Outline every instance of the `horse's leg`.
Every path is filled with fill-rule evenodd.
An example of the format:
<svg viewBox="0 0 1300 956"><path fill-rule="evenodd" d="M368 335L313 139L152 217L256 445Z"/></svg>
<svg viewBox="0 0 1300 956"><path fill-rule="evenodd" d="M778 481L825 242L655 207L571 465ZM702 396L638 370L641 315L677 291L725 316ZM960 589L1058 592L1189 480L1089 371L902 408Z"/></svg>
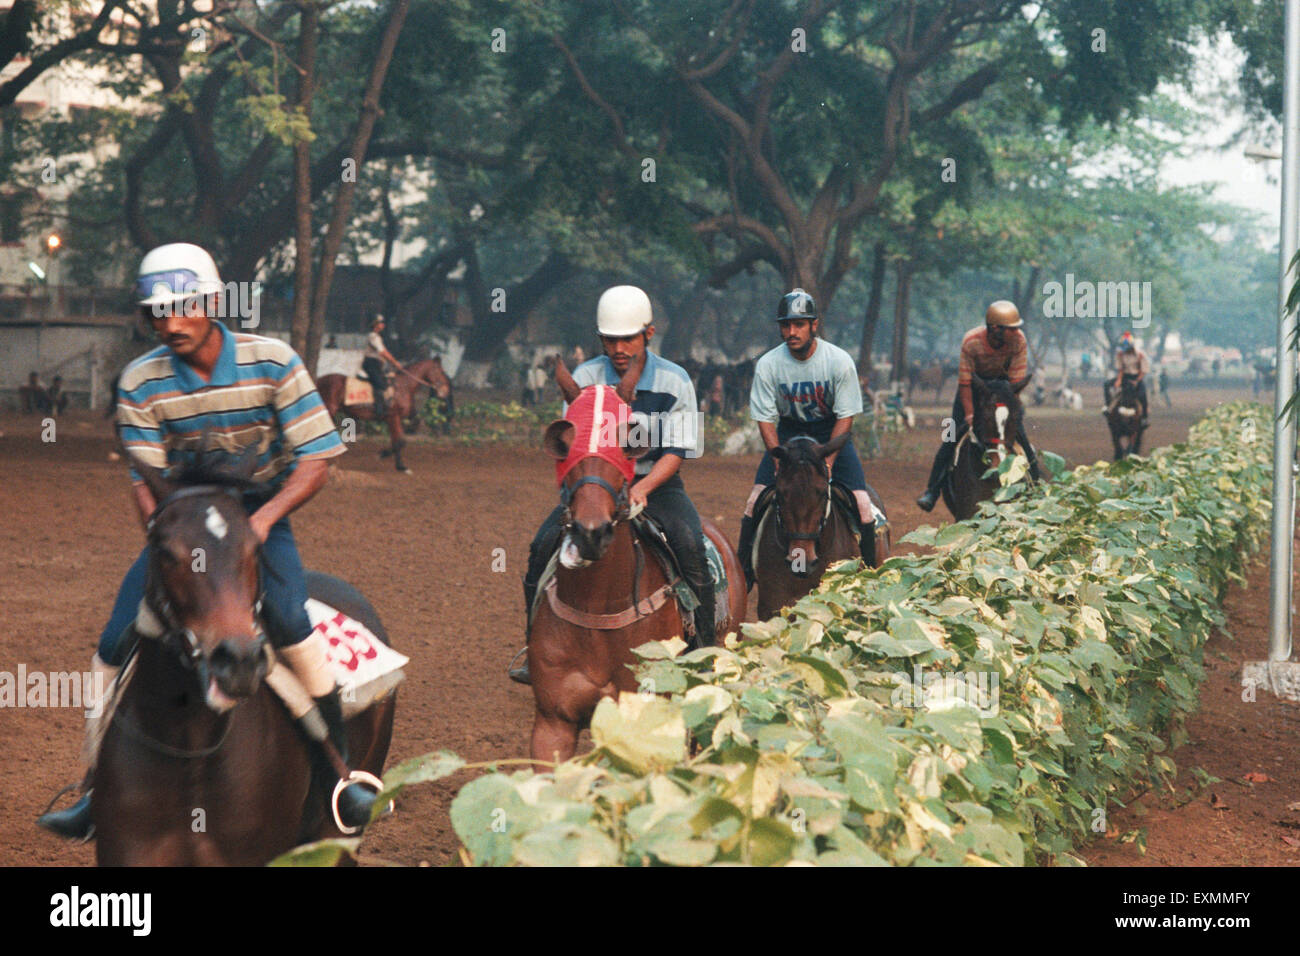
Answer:
<svg viewBox="0 0 1300 956"><path fill-rule="evenodd" d="M395 466L398 471L409 473L410 469L405 466L402 456L402 452L406 443L402 426L400 409L395 406L391 409L387 422L390 434L392 451L395 462Z"/></svg>
<svg viewBox="0 0 1300 956"><path fill-rule="evenodd" d="M534 761L547 761L562 762L571 758L576 751L579 729L577 724L553 715L543 715L539 709L536 716L531 738L530 755ZM550 768L539 766L539 770Z"/></svg>

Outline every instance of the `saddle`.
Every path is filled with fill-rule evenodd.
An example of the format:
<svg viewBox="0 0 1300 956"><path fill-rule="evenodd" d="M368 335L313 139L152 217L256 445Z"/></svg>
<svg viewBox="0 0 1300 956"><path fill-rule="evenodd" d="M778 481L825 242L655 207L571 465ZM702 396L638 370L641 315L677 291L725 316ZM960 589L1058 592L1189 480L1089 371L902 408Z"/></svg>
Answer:
<svg viewBox="0 0 1300 956"><path fill-rule="evenodd" d="M641 546L658 561L668 580L668 585L651 595L637 595L637 605L615 615L587 615L573 622L599 629L612 629L625 626L661 608L671 594L676 601L683 626L683 635L692 642L695 634L694 612L701 602L682 574L679 563L658 523L644 511L631 519L633 532ZM706 534L704 540L706 565L713 583L715 598L715 625L721 625L727 616L729 604L729 585L722 556ZM542 599L548 600L558 616L567 618L564 610L558 607L555 595L555 574L563 542L562 538L551 555L539 580L533 604L528 610L527 624L529 632Z"/></svg>

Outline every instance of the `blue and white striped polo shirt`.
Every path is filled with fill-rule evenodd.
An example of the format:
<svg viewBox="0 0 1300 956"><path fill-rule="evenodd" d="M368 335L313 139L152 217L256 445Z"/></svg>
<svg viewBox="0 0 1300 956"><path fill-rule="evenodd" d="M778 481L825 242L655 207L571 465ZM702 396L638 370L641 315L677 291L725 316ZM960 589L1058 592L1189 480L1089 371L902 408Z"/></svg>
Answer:
<svg viewBox="0 0 1300 956"><path fill-rule="evenodd" d="M159 469L188 462L198 453L206 430L211 444L234 455L253 445L261 450L254 478L276 487L293 471L298 461L331 458L346 450L305 366L290 346L276 339L231 332L217 321L223 347L208 383L164 345L128 364L118 383L117 425L125 449L145 464Z"/></svg>
<svg viewBox="0 0 1300 956"><path fill-rule="evenodd" d="M652 449L636 461L635 474L639 477L646 475L665 452L688 458L698 457L702 452L702 439L698 419L698 406L693 385L684 368L647 350L646 363L638 381L631 419L645 429ZM583 363L573 373L574 382L581 387L600 384L618 386L620 378L611 360L603 354Z"/></svg>

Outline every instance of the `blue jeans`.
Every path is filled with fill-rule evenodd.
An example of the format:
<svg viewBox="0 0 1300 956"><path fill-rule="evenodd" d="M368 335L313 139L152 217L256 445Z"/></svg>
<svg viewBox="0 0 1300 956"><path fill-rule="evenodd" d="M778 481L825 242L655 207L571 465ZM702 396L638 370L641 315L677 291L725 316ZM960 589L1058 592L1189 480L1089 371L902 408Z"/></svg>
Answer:
<svg viewBox="0 0 1300 956"><path fill-rule="evenodd" d="M866 491L865 475L851 437L843 446L834 463L832 470L832 481L851 491ZM811 424L789 423L784 419L779 419L777 426L778 439L783 443L798 435L807 435L824 444L829 439L834 423L830 422ZM760 463L753 484L767 486L774 485L776 474L770 451L765 453Z"/></svg>
<svg viewBox="0 0 1300 956"><path fill-rule="evenodd" d="M267 635L274 647L282 647L299 643L312 633L312 626L304 606L307 596L303 567L287 516L271 527L262 549L262 584L265 593L262 613L267 626ZM99 658L109 665L119 666L129 649L121 639L127 627L134 622L145 590L148 562L147 546L128 571L121 585L108 622L100 636L98 650ZM245 508L251 514L261 503L245 501Z"/></svg>

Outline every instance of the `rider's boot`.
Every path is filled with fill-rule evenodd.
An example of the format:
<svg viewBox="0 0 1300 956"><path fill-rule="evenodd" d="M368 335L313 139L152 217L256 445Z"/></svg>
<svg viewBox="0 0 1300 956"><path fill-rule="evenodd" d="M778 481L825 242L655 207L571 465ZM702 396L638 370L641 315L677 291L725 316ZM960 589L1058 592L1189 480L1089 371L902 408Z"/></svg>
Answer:
<svg viewBox="0 0 1300 956"><path fill-rule="evenodd" d="M527 685L531 685L531 676L528 664L527 653L527 629L526 631L526 642L523 650L516 657L523 656L523 662L520 666L508 668L508 676L515 682ZM523 581L524 601L526 621L531 612L532 605L535 598L538 582L531 579L527 573Z"/></svg>
<svg viewBox="0 0 1300 956"><path fill-rule="evenodd" d="M347 827L363 827L369 823L377 793L360 783L352 783L342 789L338 801L339 818ZM333 745L345 765L348 761L348 746L346 729L344 723L339 690L336 686L330 693L313 699L326 725L329 740ZM328 792L331 796L337 776L326 759L324 765Z"/></svg>
<svg viewBox="0 0 1300 956"><path fill-rule="evenodd" d="M744 574L747 587L746 593L753 588L755 581L755 574L753 566L753 546L756 529L756 517L752 515L743 515L741 521L738 549L738 557Z"/></svg>
<svg viewBox="0 0 1300 956"><path fill-rule="evenodd" d="M699 604L693 613L696 635L696 646L701 648L714 646L716 639L715 614L716 604L716 598L711 582L697 594Z"/></svg>
<svg viewBox="0 0 1300 956"><path fill-rule="evenodd" d="M324 638L316 631L296 644L277 648L277 653L288 665L312 698L316 706L298 718L299 725L308 738L317 745L312 748L313 774L321 784L328 800L332 800L333 789L339 777L322 745L327 741L332 744L342 762L346 765L348 758L347 739L339 693L325 655ZM376 794L359 783L352 783L341 791L338 803L340 820L348 827L362 827L369 822Z"/></svg>
<svg viewBox="0 0 1300 956"><path fill-rule="evenodd" d="M876 523L873 521L862 526L860 538L860 551L865 567L878 567L876 560Z"/></svg>
<svg viewBox="0 0 1300 956"><path fill-rule="evenodd" d="M956 443L952 441L945 441L936 455L928 481L926 489L916 501L917 505L924 511L929 512L935 507L940 493L940 488L955 455Z"/></svg>
<svg viewBox="0 0 1300 956"><path fill-rule="evenodd" d="M93 771L96 764L105 716L103 712L106 695L120 668L103 663L97 653L92 662L92 672L95 676L91 692L92 698L86 702L92 715L86 717L85 740L83 746L83 761L87 768L82 783L83 794L77 802L65 810L47 812L38 817L38 825L65 838L87 841L94 835L91 807Z"/></svg>

